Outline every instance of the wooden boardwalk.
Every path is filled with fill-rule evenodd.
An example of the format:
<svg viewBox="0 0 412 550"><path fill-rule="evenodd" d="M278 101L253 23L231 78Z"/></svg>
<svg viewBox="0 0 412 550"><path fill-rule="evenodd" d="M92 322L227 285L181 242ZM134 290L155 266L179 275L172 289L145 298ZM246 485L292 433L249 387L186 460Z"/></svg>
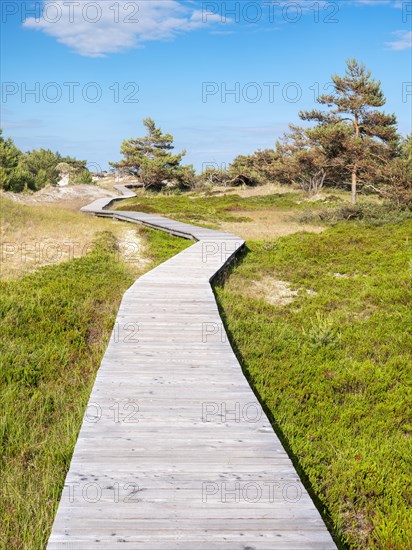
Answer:
<svg viewBox="0 0 412 550"><path fill-rule="evenodd" d="M84 211L144 224L195 240L195 244L138 279L124 295L110 342L99 369L75 449L48 545L48 550L216 550L331 549L336 547L319 514L245 378L227 339L215 300L210 281L245 243L237 236L174 221L159 216L133 212L101 211L112 200L104 199L85 207ZM119 190L132 196L132 192L119 186Z"/></svg>

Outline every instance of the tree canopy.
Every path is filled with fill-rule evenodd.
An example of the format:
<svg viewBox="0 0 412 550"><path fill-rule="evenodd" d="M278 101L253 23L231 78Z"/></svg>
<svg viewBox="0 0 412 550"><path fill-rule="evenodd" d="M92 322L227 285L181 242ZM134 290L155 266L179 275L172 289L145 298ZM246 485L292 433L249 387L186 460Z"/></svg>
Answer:
<svg viewBox="0 0 412 550"><path fill-rule="evenodd" d="M380 82L373 79L370 71L366 69L365 65L352 58L347 61L347 68L344 76L332 75L334 89L332 93L319 96L317 100L319 104L328 106L329 110L315 110L299 112L301 120L311 121L316 123L315 129L308 132L316 132L318 140L327 135L337 138L332 145L338 148L340 154L335 157L335 162L348 170L351 176L352 201L356 203L358 176L365 172L371 172L371 163L375 165L386 161L395 156L399 141L397 130L397 121L395 115L377 110L386 103ZM340 130L334 133L336 127Z"/></svg>
<svg viewBox="0 0 412 550"><path fill-rule="evenodd" d="M60 177L58 166L62 163L66 163L72 167L73 173L70 182L76 184L85 183L89 184L93 183L90 173L86 166L86 161L78 160L71 157L62 157L59 152L54 152L45 149L33 150L24 153L18 149L11 138L4 139L0 128L0 189L5 191L20 192L29 190L34 191L40 190L47 185L57 185Z"/></svg>
<svg viewBox="0 0 412 550"><path fill-rule="evenodd" d="M353 202L355 203L359 185L366 192L376 192L405 205L412 203L412 140L410 136L404 140L398 135L396 115L383 113L380 109L386 102L380 82L375 80L365 66L354 59L348 59L344 76L332 75L333 91L318 98L318 103L328 108L323 110L316 109L299 113L301 119L312 124L305 127L290 124L289 131L276 141L275 148L256 152L252 155L239 155L232 163L227 171L214 171L205 175L206 181L219 183L230 182L234 174L239 173L258 183L275 181L281 184L290 184L298 186L308 193L316 193L324 186L344 187L351 185Z"/></svg>
<svg viewBox="0 0 412 550"><path fill-rule="evenodd" d="M194 169L190 166L182 166L181 162L186 150L173 155L173 137L170 133L165 134L156 125L153 119L147 118L142 120L147 132L143 137L124 140L121 146L121 153L124 158L118 162L110 163L113 167L125 173L136 176L145 188L161 188L168 184L184 187L190 187L194 178Z"/></svg>

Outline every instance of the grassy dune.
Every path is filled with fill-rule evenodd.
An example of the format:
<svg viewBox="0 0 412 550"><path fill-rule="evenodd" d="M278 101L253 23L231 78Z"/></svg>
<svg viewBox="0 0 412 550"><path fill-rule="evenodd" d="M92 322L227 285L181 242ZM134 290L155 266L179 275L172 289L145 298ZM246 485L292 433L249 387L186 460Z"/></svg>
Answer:
<svg viewBox="0 0 412 550"><path fill-rule="evenodd" d="M92 217L79 212L69 210L61 206L30 206L17 203L0 194L1 230L0 273L2 279L12 279L23 275L45 265L54 265L87 255L92 248L96 236L103 231L110 231L117 238L119 245L119 255L124 257L131 267L134 263L137 271L141 268L140 261L143 251L143 243L139 242L138 233L138 227L134 235L130 230L130 225L102 218ZM125 258L128 253L131 257Z"/></svg>
<svg viewBox="0 0 412 550"><path fill-rule="evenodd" d="M222 194L224 190L215 195L207 195L194 193L186 195L155 195L151 193L140 193L138 197L119 203L117 208L121 210L134 210L165 215L177 220L201 225L212 228L218 228L238 235L245 239L265 239L293 233L304 229L313 232L320 232L323 228L318 219L314 222L300 223L297 215L304 213L310 206L301 193L282 190L277 186L268 185L261 187L244 190L234 189L229 193Z"/></svg>
<svg viewBox="0 0 412 550"><path fill-rule="evenodd" d="M2 529L0 544L1 548L14 548L37 549L45 546L82 418L98 365L108 340L122 294L134 280L125 265L118 261L114 261L115 239L106 233L92 252L83 258L41 269L18 280L1 283L0 320L3 337L0 346L0 389L2 397L0 407L0 435L2 491L0 506Z"/></svg>
<svg viewBox="0 0 412 550"><path fill-rule="evenodd" d="M331 191L316 201L307 201L301 193L282 193L279 189L274 193L261 196L253 193L241 196L237 192L222 196L155 196L144 193L119 207L160 213L182 220L230 230L248 239L249 252L216 291L225 321L246 373L295 460L296 465L343 544L352 548L404 550L410 546L412 518L411 512L412 404L410 352L412 348L411 328L411 212L396 210L373 197L364 197L356 207L350 206L346 193Z"/></svg>
<svg viewBox="0 0 412 550"><path fill-rule="evenodd" d="M249 242L249 253L216 292L230 335L252 385L270 414L274 424L294 456L298 467L331 518L335 530L351 548L404 550L410 547L412 519L411 513L412 403L410 351L412 347L411 282L411 248L412 222L372 227L341 223L319 235L301 233L266 242ZM271 299L279 281L290 283L291 299L281 306Z"/></svg>
<svg viewBox="0 0 412 550"><path fill-rule="evenodd" d="M229 229L248 239L248 252L215 291L234 346L252 384L294 460L298 470L344 544L351 548L403 550L410 547L411 533L412 392L410 383L411 315L411 216L367 203L357 220L338 195L308 204L299 193L258 193L253 190L222 196L140 196L120 204L121 208L157 212L185 221ZM0 548L39 549L45 546L94 377L109 338L121 296L137 275L179 252L192 243L164 233L124 223L101 220L70 212L11 204L2 213L6 237L14 242L61 242L70 237L91 244L79 259L62 258L50 266L8 264L5 281L1 282L0 322L3 338L0 348L0 467L2 479ZM118 250L122 238L140 244L138 260L133 262Z"/></svg>
<svg viewBox="0 0 412 550"><path fill-rule="evenodd" d="M29 273L17 279L0 282L0 326L2 337L0 344L0 525L0 549L37 550L45 547L97 368L107 345L122 295L136 277L136 265L126 262L119 250L118 240L112 232L94 233L102 221L84 215L78 216L71 213L61 219L60 237L87 235L77 223L88 229L89 243L94 238L86 256L46 267L30 266ZM32 226L36 227L37 238L48 239L50 226L47 222L58 223L59 213L51 213L13 204L3 215L10 227L20 227L22 241L30 239ZM147 254L146 269L172 256L190 243L162 233L137 228ZM24 231L24 220L32 213L31 223ZM128 231L139 226L118 223ZM44 225L37 225L40 219Z"/></svg>

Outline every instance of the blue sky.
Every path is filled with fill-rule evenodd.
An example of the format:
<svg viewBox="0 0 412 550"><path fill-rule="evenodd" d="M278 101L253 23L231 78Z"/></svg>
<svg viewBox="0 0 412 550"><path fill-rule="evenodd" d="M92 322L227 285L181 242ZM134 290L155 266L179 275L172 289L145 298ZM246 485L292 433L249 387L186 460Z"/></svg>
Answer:
<svg viewBox="0 0 412 550"><path fill-rule="evenodd" d="M402 134L410 133L412 99L411 46L412 2L399 0L286 1L270 2L227 1L127 0L42 0L21 2L2 0L2 73L1 126L22 150L44 147L87 160L92 168L96 165L106 169L108 161L120 159L119 149L122 139L143 135L142 119L150 115L163 130L174 134L176 149L187 149L186 161L200 170L206 164L215 163L219 166L230 161L238 154L248 154L259 148L273 147L290 122L297 123L299 110L314 107L316 92L329 82L332 73L344 71L345 59L352 56L365 63L382 85L387 99L385 110L396 114Z"/></svg>

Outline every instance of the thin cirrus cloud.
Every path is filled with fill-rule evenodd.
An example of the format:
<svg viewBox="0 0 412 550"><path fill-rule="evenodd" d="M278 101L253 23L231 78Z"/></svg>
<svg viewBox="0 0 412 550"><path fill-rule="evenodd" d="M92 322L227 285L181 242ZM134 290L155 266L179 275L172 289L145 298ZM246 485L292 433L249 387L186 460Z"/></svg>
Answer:
<svg viewBox="0 0 412 550"><path fill-rule="evenodd" d="M393 33L397 38L394 40L386 43L386 45L389 49L398 51L410 49L412 48L412 31L398 31Z"/></svg>
<svg viewBox="0 0 412 550"><path fill-rule="evenodd" d="M405 0L353 0L354 5L355 4L362 5L371 5L369 6L378 5L391 5L392 7L401 8L402 6L402 2Z"/></svg>
<svg viewBox="0 0 412 550"><path fill-rule="evenodd" d="M33 129L33 128L37 129L43 127L43 122L38 119L32 119L16 120L2 119L2 127L6 130Z"/></svg>
<svg viewBox="0 0 412 550"><path fill-rule="evenodd" d="M43 0L43 8L41 17L37 19L33 17L26 19L23 24L25 28L41 31L57 39L57 41L67 46L73 51L83 56L94 57L104 57L108 54L120 52L142 46L144 42L171 39L182 33L188 32L220 22L220 15L210 15L205 19L203 13L194 4L175 0L158 0L142 1L118 0L115 4L102 0L95 2L82 0L72 3L62 0Z"/></svg>

